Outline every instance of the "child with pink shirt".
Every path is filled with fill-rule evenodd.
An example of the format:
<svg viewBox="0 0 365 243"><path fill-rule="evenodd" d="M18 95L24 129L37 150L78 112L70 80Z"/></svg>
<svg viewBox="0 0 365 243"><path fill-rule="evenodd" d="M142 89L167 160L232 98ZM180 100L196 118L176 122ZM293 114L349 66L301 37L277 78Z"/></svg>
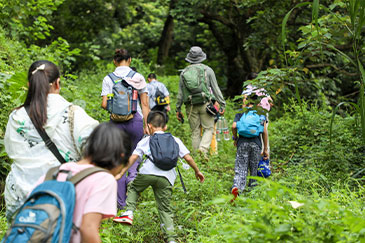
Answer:
<svg viewBox="0 0 365 243"><path fill-rule="evenodd" d="M61 165L60 170L72 171L72 176L87 168L97 166L107 170L109 172L101 172L95 173L85 178L75 186L76 192L76 202L73 217L73 222L79 230L73 230L70 242L101 242L99 234L99 229L102 219L115 217L117 212L117 183L114 176L118 174L127 163L131 150L131 146L130 141L124 132L111 123L103 123L96 127L88 139L84 148L83 157L80 161L66 163ZM66 180L67 173L59 173L57 180L62 181ZM38 181L37 185L44 181L44 176Z"/></svg>

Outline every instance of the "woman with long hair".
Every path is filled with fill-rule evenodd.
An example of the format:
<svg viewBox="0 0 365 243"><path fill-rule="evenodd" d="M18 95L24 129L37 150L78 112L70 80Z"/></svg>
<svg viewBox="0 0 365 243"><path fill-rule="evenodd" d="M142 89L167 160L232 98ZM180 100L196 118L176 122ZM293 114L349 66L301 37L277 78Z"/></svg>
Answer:
<svg viewBox="0 0 365 243"><path fill-rule="evenodd" d="M28 73L28 85L29 87L26 99L23 105L13 110L9 117L4 140L6 152L13 162L9 173L6 179L5 192L6 216L9 221L12 215L23 203L26 197L35 184L37 180L51 168L60 164L60 160L47 146L37 130L44 130L56 147L64 162L77 161L80 157L82 144L98 124L98 122L87 115L83 109L65 100L60 94L60 73L58 67L50 61L41 60L33 63L30 67Z"/></svg>

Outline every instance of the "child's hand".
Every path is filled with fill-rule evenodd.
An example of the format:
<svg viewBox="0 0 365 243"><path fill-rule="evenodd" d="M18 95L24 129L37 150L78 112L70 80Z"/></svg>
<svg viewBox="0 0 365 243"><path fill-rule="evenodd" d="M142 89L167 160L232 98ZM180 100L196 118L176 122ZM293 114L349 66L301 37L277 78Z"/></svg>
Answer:
<svg viewBox="0 0 365 243"><path fill-rule="evenodd" d="M200 172L195 173L196 178L199 180L200 180L201 183L203 183L205 179L204 175L199 171Z"/></svg>
<svg viewBox="0 0 365 243"><path fill-rule="evenodd" d="M261 154L264 158L265 160L269 158L269 154L268 149L264 149L263 153Z"/></svg>
<svg viewBox="0 0 365 243"><path fill-rule="evenodd" d="M121 173L117 173L119 174L115 175L115 179L118 180L122 177L122 174Z"/></svg>

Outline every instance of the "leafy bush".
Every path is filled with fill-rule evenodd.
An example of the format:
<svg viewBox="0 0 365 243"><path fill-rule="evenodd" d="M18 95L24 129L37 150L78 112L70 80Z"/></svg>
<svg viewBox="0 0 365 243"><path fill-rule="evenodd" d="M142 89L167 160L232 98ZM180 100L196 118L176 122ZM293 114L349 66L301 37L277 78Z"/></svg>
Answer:
<svg viewBox="0 0 365 243"><path fill-rule="evenodd" d="M284 106L285 112L282 117L270 125L270 130L277 131L281 133L271 133L270 139L276 142L271 142L271 148L277 161L283 163L303 163L314 168L318 168L330 180L335 180L339 178L344 178L348 175L354 174L358 171L363 168L363 160L359 159L364 156L364 148L361 143L360 128L358 124L358 118L354 116L336 116L334 126L332 144L330 142L329 130L330 126L331 116L330 112L316 106L311 106L304 104L302 109L298 104Z"/></svg>
<svg viewBox="0 0 365 243"><path fill-rule="evenodd" d="M209 162L205 162L198 154L192 152L193 157L206 177L204 184L197 182L192 169L186 170L179 164L188 192L184 194L180 182L176 180L172 202L175 214L174 220L179 242L250 242L285 241L289 242L330 241L359 242L364 236L364 189L360 173L354 178L350 178L363 166L358 158L362 148L360 139L357 135L359 130L356 117L348 116L336 116L332 147L329 142L329 125L331 113L325 109L305 104L301 107L293 101L285 106L283 117L270 121L269 127L273 176L266 180L260 179L259 185L250 191L242 193L234 205L229 204L230 194L234 172L234 165L236 149L231 141L221 141L218 146L220 154L211 156ZM163 237L152 190L148 189L141 196L132 227L116 224L109 220L103 222L100 233L104 242L163 242ZM108 121L108 115L100 106L100 96L102 80L106 74L114 70L113 64L100 63L94 70L85 70L75 75L68 74L63 77L61 93L66 99L83 107L91 116L100 121ZM181 139L191 149L191 132L187 121L183 124L179 123L175 117L175 107L179 76L158 76L158 80L163 81L169 90L172 100L168 131ZM3 99L7 99L8 107L14 107L23 101L25 73L12 76L1 76L0 87L8 91ZM228 99L225 116L230 125L239 106ZM150 67L137 61L132 64L146 76L150 71ZM4 234L6 229L5 218L0 215L0 235ZM1 173L8 172L10 161L1 164ZM2 112L1 123L3 127L6 123L7 117ZM293 201L304 204L297 208L295 203L288 202ZM0 155L4 156L3 146Z"/></svg>

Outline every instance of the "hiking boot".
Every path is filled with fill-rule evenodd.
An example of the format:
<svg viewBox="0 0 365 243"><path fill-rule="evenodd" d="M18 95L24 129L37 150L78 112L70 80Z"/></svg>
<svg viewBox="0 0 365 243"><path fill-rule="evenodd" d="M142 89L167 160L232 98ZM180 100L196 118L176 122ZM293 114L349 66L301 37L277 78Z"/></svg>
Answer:
<svg viewBox="0 0 365 243"><path fill-rule="evenodd" d="M231 202L233 202L237 197L239 193L239 192L237 187L232 187L231 194L233 195L233 199L231 199Z"/></svg>
<svg viewBox="0 0 365 243"><path fill-rule="evenodd" d="M133 213L131 211L127 211L120 216L115 217L113 220L114 222L126 224L132 225L133 223Z"/></svg>

